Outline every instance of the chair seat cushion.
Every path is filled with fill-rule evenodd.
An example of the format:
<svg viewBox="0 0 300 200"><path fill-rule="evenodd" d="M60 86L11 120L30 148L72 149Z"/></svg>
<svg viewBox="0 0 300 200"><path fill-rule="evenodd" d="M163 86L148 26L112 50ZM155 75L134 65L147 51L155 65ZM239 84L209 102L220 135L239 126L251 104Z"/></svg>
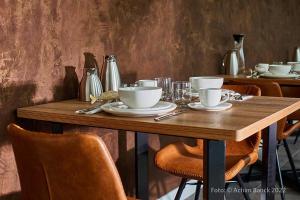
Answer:
<svg viewBox="0 0 300 200"><path fill-rule="evenodd" d="M203 150L202 145L192 147L181 142L176 143L172 143L158 151L155 157L155 162L156 166L165 171L174 175L187 178L199 180L203 180ZM233 148L231 144L231 148L226 149L226 165L225 180L229 180L236 176L240 171L244 167L255 162L258 157L258 153L249 151L245 148L238 148L240 147Z"/></svg>

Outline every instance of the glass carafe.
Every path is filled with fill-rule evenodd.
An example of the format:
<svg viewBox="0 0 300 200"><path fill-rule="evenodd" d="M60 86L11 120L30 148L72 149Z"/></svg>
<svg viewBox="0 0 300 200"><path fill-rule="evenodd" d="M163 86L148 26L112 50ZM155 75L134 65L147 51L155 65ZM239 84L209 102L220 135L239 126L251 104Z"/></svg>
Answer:
<svg viewBox="0 0 300 200"><path fill-rule="evenodd" d="M244 53L243 48L243 44L245 35L243 34L233 34L234 42L234 48L237 49L238 49L239 55L239 67L238 74L244 74L246 72L245 61Z"/></svg>

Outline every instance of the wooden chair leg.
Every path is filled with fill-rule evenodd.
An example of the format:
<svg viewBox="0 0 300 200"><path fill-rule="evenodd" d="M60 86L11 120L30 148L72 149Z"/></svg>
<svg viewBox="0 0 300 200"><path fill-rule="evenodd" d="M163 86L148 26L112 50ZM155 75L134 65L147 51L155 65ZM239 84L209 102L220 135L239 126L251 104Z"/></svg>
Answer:
<svg viewBox="0 0 300 200"><path fill-rule="evenodd" d="M285 200L284 187L282 177L280 164L278 154L278 148L276 148L276 161L278 173L279 181L279 186L281 189L280 196L281 194L281 199L284 200Z"/></svg>
<svg viewBox="0 0 300 200"><path fill-rule="evenodd" d="M298 181L298 177L294 162L292 156L287 142L285 138L283 141L283 142L286 152L288 156L289 162L291 166L293 173L293 174L296 179L297 183L299 183Z"/></svg>
<svg viewBox="0 0 300 200"><path fill-rule="evenodd" d="M239 174L237 174L236 177L239 184L243 191L244 198L247 200L250 200L250 198L248 194L245 190L246 189L243 181Z"/></svg>
<svg viewBox="0 0 300 200"><path fill-rule="evenodd" d="M199 200L201 187L202 183L203 182L199 181L198 180L196 188L195 197L194 199L197 200Z"/></svg>
<svg viewBox="0 0 300 200"><path fill-rule="evenodd" d="M185 187L187 180L186 178L182 178L181 182L175 197L175 200L180 200L180 198Z"/></svg>

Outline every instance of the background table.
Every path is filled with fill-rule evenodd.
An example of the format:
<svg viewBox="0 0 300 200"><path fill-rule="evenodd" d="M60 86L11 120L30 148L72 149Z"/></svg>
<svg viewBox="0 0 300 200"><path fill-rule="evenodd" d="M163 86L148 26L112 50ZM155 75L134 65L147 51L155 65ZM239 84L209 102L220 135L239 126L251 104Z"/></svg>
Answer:
<svg viewBox="0 0 300 200"><path fill-rule="evenodd" d="M263 168L264 172L262 186L264 188L274 188L275 184L275 170L276 126L276 122L282 118L292 113L300 108L300 103L298 99L294 98L262 97L254 97L246 101L233 103L233 107L227 111L217 112L190 111L166 120L155 122L152 117L142 118L117 117L104 113L99 113L92 115L85 115L75 114L74 110L90 107L89 103L80 102L76 100L71 100L45 104L22 108L19 108L17 112L18 117L30 119L48 121L58 123L64 123L107 128L113 129L135 131L136 133L136 161L137 166L136 170L137 180L137 196L143 199L148 199L147 192L148 187L145 183L146 177L144 165L140 167L144 159L140 158L140 148L144 147L145 139L144 135L138 132L196 138L204 138L204 199L211 199L215 200L224 198L222 193L214 193L209 188L224 188L225 156L225 140L231 140L240 141L254 134L258 131L268 127L269 134L263 134ZM264 193L263 197L269 199L274 199L274 193ZM212 152L221 152L216 154Z"/></svg>
<svg viewBox="0 0 300 200"><path fill-rule="evenodd" d="M237 76L231 75L219 75L223 77L224 77L224 81L227 82L231 81L235 81L242 80L240 81L246 80L255 84L257 82L265 81L268 82L277 82L280 86L284 97L289 97L300 98L300 79L296 79L276 78L248 78L244 75L235 75ZM296 112L295 111L292 115L288 116L288 119L291 119L300 120L300 111Z"/></svg>

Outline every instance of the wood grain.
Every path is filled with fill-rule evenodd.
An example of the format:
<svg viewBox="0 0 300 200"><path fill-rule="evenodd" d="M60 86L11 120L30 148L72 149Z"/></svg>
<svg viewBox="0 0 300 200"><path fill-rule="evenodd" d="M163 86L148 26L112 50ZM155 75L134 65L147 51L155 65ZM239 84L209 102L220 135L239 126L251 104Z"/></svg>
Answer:
<svg viewBox="0 0 300 200"><path fill-rule="evenodd" d="M300 108L300 103L299 99L295 98L265 97L254 97L246 101L233 103L233 107L228 110L220 112L190 111L175 117L161 121L155 122L152 117L142 118L133 118L113 116L102 112L94 115L85 115L75 114L74 111L80 108L86 108L90 106L88 103L80 102L76 100L70 100L22 108L19 108L17 112L18 117L40 120L90 126L143 132L196 138L200 138L222 140L233 140L240 141L286 116L294 112Z"/></svg>

